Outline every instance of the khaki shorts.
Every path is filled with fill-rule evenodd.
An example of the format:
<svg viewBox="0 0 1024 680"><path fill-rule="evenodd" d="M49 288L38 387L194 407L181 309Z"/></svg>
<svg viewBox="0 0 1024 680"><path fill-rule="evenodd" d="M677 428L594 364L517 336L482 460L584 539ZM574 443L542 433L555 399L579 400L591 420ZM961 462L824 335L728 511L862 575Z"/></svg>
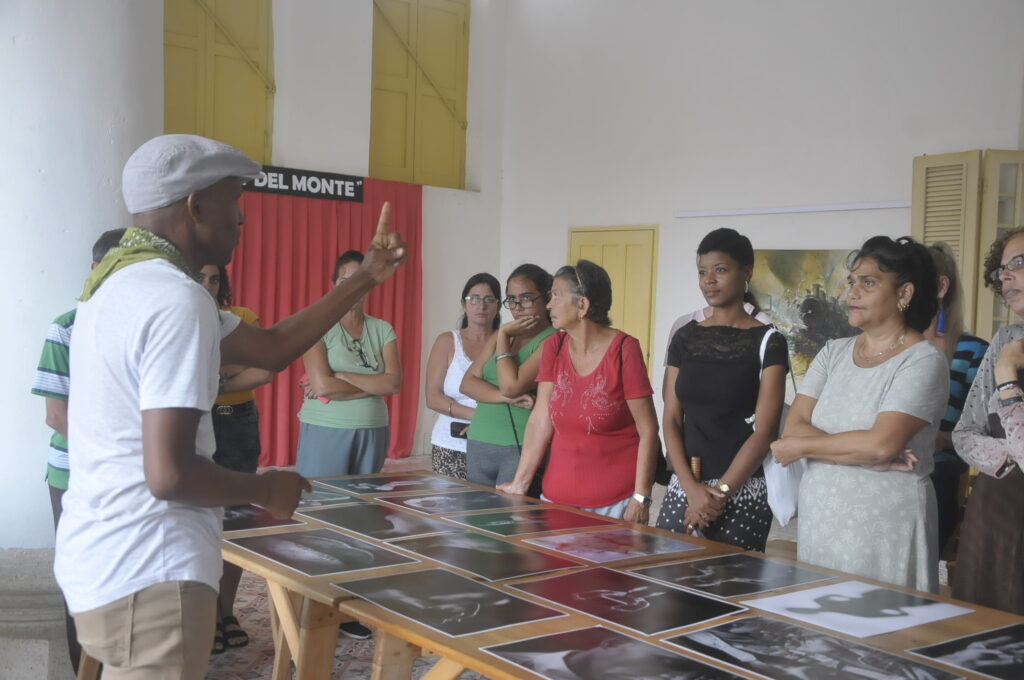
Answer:
<svg viewBox="0 0 1024 680"><path fill-rule="evenodd" d="M79 641L88 655L104 664L103 680L202 680L205 675L212 646L215 624L217 592L199 582L185 581L156 584L99 608L74 615Z"/></svg>

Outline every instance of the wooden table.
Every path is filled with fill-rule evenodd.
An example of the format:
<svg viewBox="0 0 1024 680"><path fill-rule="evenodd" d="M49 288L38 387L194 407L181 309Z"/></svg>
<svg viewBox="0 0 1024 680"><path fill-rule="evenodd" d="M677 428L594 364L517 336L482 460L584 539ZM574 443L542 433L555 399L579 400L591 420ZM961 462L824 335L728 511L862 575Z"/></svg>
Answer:
<svg viewBox="0 0 1024 680"><path fill-rule="evenodd" d="M273 679L290 678L289 663L294 660L299 680L319 680L330 677L340 622L356 619L377 629L373 673L374 680L405 680L410 677L413 662L426 650L440 657L424 680L455 680L466 668L499 680L524 677L523 669L481 650L486 646L596 625L600 625L680 653L680 648L670 646L662 640L709 626L706 622L648 637L607 622L565 608L510 588L509 584L549 578L569 570L487 584L569 615L462 637L450 637L339 590L330 584L437 567L482 581L474 575L415 554L419 563L311 578L224 541L223 558L266 579L271 598L276 653ZM905 650L1013 623L1024 622L1023 618L1004 612L962 603L975 611L965 615L869 638L870 643L825 628L820 631L905 656ZM636 558L596 565L577 560L584 565L631 569L644 566L701 559L741 552L736 547L686 536L704 550ZM232 533L229 538L327 527L372 543L381 543L356 533L303 516L306 525ZM764 594L727 598L731 601L751 600L823 585L819 582ZM714 621L714 625L754 614L796 623L813 629L817 627L763 612L750 611ZM873 583L867 579L818 567L810 567L845 579ZM678 539L680 535L648 527L623 524L639 530ZM606 530L607 526L547 532L543 535ZM505 538L516 544L539 533ZM434 493L420 491L384 495L389 496ZM772 557L773 561L801 564L792 560ZM545 503L534 507L570 508ZM454 528L472 531L471 527L455 523ZM886 588L915 592L880 582ZM482 510L468 514L485 514L502 510ZM730 668L737 675L757 676ZM557 554L529 544L530 549ZM450 515L428 515L440 519ZM486 488L466 483L469 488ZM966 677L982 677L961 672ZM371 495L366 500L378 503Z"/></svg>

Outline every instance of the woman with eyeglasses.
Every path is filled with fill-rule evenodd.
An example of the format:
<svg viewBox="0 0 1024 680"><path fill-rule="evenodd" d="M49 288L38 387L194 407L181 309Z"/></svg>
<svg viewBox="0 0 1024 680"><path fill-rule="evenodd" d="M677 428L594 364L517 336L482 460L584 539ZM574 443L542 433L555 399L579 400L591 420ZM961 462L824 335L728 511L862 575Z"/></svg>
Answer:
<svg viewBox="0 0 1024 680"><path fill-rule="evenodd" d="M389 441L388 410L383 398L399 392L402 376L397 340L393 327L388 322L365 314L365 295L341 319L329 332L302 357L309 382L304 386L306 398L299 413L300 427L296 470L307 477L377 473L384 464ZM360 266L364 256L358 250L348 250L336 260L333 282L336 286L350 277Z"/></svg>
<svg viewBox="0 0 1024 680"><path fill-rule="evenodd" d="M550 458L542 479L544 499L616 518L647 524L658 444L658 427L643 352L638 340L612 327L608 316L612 301L612 284L606 270L591 261L579 260L575 266L564 266L556 273L548 306L553 327L561 331L545 341L538 378L539 386L537 400L527 426L522 458L511 482L498 486L500 492L525 494L550 444Z"/></svg>
<svg viewBox="0 0 1024 680"><path fill-rule="evenodd" d="M1022 376L1024 365L1024 323L1005 325L995 335L968 394L960 419L953 432L953 442L957 452L964 461L980 471L968 500L953 579L953 597L983 605L1024 615L1024 472L1024 394ZM992 246L985 261L985 281L1018 317L1024 317L1024 227L1004 233Z"/></svg>
<svg viewBox="0 0 1024 680"><path fill-rule="evenodd" d="M467 479L466 462L466 433L476 408L476 401L461 392L461 383L473 360L479 356L500 324L500 282L489 273L478 273L469 278L462 291L461 305L463 312L459 329L440 334L435 340L427 362L425 389L426 406L438 414L431 436L432 452L432 468L434 473L463 479Z"/></svg>
<svg viewBox="0 0 1024 680"><path fill-rule="evenodd" d="M506 297L502 304L511 312L513 319L500 327L468 369L461 385L461 392L478 401L467 436L467 474L469 481L494 486L511 480L519 461L526 424L533 403L540 360L538 349L543 341L554 332L546 308L552 281L551 275L537 265L523 263L513 271L506 282Z"/></svg>

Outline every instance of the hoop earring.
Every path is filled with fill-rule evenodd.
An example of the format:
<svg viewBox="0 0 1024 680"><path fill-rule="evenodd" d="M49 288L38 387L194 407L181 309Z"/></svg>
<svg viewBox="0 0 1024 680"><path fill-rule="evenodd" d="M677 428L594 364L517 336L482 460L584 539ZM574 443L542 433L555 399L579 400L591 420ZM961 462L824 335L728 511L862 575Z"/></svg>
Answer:
<svg viewBox="0 0 1024 680"><path fill-rule="evenodd" d="M749 293L749 281L745 281L744 288L745 288L744 292L747 293Z"/></svg>

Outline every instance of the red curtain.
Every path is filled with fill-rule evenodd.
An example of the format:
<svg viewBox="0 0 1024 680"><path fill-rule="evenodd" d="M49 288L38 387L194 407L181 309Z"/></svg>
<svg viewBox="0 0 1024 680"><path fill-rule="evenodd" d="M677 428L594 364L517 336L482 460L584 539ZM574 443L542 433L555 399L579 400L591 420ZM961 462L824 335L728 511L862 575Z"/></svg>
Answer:
<svg viewBox="0 0 1024 680"><path fill-rule="evenodd" d="M336 256L349 249L365 251L373 235L381 207L386 200L392 202L392 229L400 232L409 245L410 259L390 280L373 290L367 301L367 313L392 323L397 335L403 371L402 390L387 400L390 413L390 457L399 458L411 455L419 400L422 304L421 295L421 218L422 186L366 178L364 183L362 203L245 191L241 202L246 219L238 248L228 268L234 303L254 309L266 328L315 301L329 289ZM298 428L297 414L303 399L297 383L304 372L300 359L255 392L261 419L261 465L294 465Z"/></svg>

